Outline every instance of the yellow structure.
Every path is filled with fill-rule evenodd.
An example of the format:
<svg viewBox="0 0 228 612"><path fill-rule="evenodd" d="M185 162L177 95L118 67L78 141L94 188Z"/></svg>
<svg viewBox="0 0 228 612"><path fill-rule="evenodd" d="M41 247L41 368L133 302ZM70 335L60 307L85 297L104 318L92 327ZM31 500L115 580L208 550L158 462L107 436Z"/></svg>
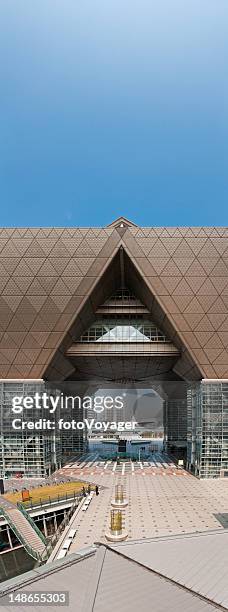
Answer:
<svg viewBox="0 0 228 612"><path fill-rule="evenodd" d="M19 491L14 493L6 493L4 496L5 498L14 503L21 502L25 506L36 505L40 503L47 503L51 500L52 501L60 499L65 499L67 495L67 497L73 497L81 492L83 487L85 483L78 481L74 481L70 482L66 482L57 484L46 485L41 487L35 487L29 491L30 495L29 500L23 501L23 492Z"/></svg>

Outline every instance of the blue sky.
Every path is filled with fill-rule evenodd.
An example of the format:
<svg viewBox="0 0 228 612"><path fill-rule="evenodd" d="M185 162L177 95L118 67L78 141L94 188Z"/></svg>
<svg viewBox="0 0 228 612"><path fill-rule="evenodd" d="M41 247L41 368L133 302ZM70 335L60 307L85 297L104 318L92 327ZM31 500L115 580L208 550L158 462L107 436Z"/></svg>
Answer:
<svg viewBox="0 0 228 612"><path fill-rule="evenodd" d="M0 10L0 225L80 225L105 225L122 214L142 225L228 225L228 0L82 0L1 0Z"/></svg>

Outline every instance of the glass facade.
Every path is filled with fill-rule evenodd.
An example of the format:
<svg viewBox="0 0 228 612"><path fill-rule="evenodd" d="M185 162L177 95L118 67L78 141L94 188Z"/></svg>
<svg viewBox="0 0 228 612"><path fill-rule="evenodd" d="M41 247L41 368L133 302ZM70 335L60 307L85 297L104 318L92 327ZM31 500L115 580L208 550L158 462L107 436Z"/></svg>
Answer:
<svg viewBox="0 0 228 612"><path fill-rule="evenodd" d="M120 288L105 302L108 304L110 304L110 302L115 302L118 304L119 302L123 302L128 303L133 301L137 301L137 299L135 295L126 287L124 288Z"/></svg>
<svg viewBox="0 0 228 612"><path fill-rule="evenodd" d="M187 466L194 474L202 478L223 477L228 476L228 382L205 381L192 386L188 391L188 416L187 439Z"/></svg>
<svg viewBox="0 0 228 612"><path fill-rule="evenodd" d="M44 384L40 383L29 383L19 382L5 382L0 384L0 415L1 425L0 472L1 475L15 476L16 474L20 474L30 476L39 476L43 477L49 474L60 465L61 457L61 445L59 437L50 432L47 436L39 433L35 433L29 429L25 429L21 431L14 430L12 426L12 420L13 416L16 418L22 416L19 414L12 414L12 401L14 396L34 396L35 392L40 393L44 392L45 388ZM37 418L37 412L32 408L29 413L31 419ZM39 412L39 418L47 417L42 407Z"/></svg>
<svg viewBox="0 0 228 612"><path fill-rule="evenodd" d="M82 343L100 342L109 343L125 343L131 342L136 343L161 342L170 342L164 334L154 323L150 318L148 311L133 293L127 288L119 288L100 308L100 312L101 316L98 316L96 320L88 329L84 331L79 340Z"/></svg>
<svg viewBox="0 0 228 612"><path fill-rule="evenodd" d="M182 382L174 383L165 383L166 393L163 404L164 408L164 446L166 450L181 458L186 458L187 469L200 478L215 478L228 476L228 382L220 381L203 381L190 384L186 387L186 383ZM1 435L0 458L0 476L8 476L23 475L44 477L52 472L61 465L62 457L81 455L87 450L88 442L85 430L76 431L50 431L47 435L43 433L37 433L28 429L17 431L12 428L12 399L16 396L32 396L36 393L62 393L57 384L50 389L48 383L15 381L0 383L0 419ZM76 418L80 421L83 417L83 413L81 408L76 409L72 407L67 407L67 420ZM76 388L72 387L73 383L68 383L64 393L76 392ZM44 418L48 416L43 405L39 411L39 417ZM35 408L31 408L29 412L31 419L36 420ZM84 389L81 385L80 395L84 394L88 385ZM55 419L60 418L56 410ZM176 385L175 394L172 385ZM15 417L21 416L16 413Z"/></svg>
<svg viewBox="0 0 228 612"><path fill-rule="evenodd" d="M64 457L82 455L87 449L87 435L85 430L50 430L46 433L39 431L35 432L26 428L18 431L12 428L13 418L25 418L34 421L46 419L50 417L49 413L41 403L41 409L31 408L25 413L13 414L12 409L12 401L14 397L34 397L37 392L40 396L45 392L49 395L56 396L65 395L58 383L36 382L11 381L0 383L0 442L0 476L7 476L24 475L34 477L45 477L60 467ZM67 419L71 420L75 418L79 420L83 419L83 410L67 407ZM65 412L61 415L59 407L51 416L51 419L57 421L61 416L65 416ZM66 385L66 393L70 395L72 390L72 383Z"/></svg>
<svg viewBox="0 0 228 612"><path fill-rule="evenodd" d="M185 452L187 436L187 422L186 399L180 399L176 398L174 399L169 399L164 401L164 447L167 452L171 452L177 456L181 453L181 458Z"/></svg>
<svg viewBox="0 0 228 612"><path fill-rule="evenodd" d="M129 342L169 342L165 335L150 321L138 318L131 318L129 314L129 318L122 317L103 318L97 321L86 331L82 335L80 339L81 342L112 342L116 343Z"/></svg>

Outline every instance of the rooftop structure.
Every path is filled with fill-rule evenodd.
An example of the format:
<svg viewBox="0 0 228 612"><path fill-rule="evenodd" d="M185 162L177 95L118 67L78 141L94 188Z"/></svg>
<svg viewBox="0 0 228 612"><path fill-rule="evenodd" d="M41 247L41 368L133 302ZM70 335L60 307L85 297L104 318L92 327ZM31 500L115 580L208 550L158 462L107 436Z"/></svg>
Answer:
<svg viewBox="0 0 228 612"><path fill-rule="evenodd" d="M48 565L34 570L2 584L1 589L0 601L7 605L9 595L22 592L69 591L69 612L74 611L76 606L78 612L106 612L110 609L119 609L124 612L148 611L148 601L153 605L153 609L167 612L171 610L191 612L211 612L228 610L228 598L226 570L228 560L227 531L217 533L213 532L186 536L176 536L145 541L107 545L100 545L97 549L91 548ZM14 605L15 612L21 610L20 606ZM33 612L40 608L33 603ZM52 606L53 612L58 610L59 606Z"/></svg>
<svg viewBox="0 0 228 612"><path fill-rule="evenodd" d="M99 228L1 228L0 233L0 283L1 287L0 310L0 376L5 385L31 380L58 387L65 393L67 383L76 382L81 394L94 379L100 387L102 383L146 385L157 388L164 402L165 450L182 454L188 468L200 477L225 476L228 472L228 411L226 382L228 375L228 227L141 227L121 216L108 226ZM40 450L34 437L30 441L29 457L20 458L20 465L12 461L12 453L17 440L5 432L2 442L1 472L16 470L36 475L49 473L60 465L62 455L79 454L87 449L86 436L79 432L63 434L54 442L55 454L45 438L39 442ZM178 392L172 393L167 382L179 383ZM2 411L6 387L2 387ZM11 459L8 464L7 451Z"/></svg>

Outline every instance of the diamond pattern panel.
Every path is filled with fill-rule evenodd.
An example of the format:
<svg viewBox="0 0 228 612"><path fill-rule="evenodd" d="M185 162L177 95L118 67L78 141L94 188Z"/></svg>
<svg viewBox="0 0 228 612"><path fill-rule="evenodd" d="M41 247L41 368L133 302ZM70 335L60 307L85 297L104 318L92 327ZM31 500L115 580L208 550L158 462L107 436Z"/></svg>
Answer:
<svg viewBox="0 0 228 612"><path fill-rule="evenodd" d="M228 336L223 336L228 330L228 228L206 228L200 227L190 228L166 228L140 228L135 234L138 247L144 248L145 242L145 229L146 229L148 258L155 272L148 280L152 291L182 339L183 344L189 352L205 377L228 377ZM134 259L134 254L131 250L128 235L132 231L130 227L123 240L130 256ZM148 251L148 242L151 236L152 249ZM141 271L144 276L149 276L143 271L143 264ZM190 335L189 331L194 332L194 336ZM195 346L197 342L201 349ZM167 294L172 298L170 302Z"/></svg>
<svg viewBox="0 0 228 612"><path fill-rule="evenodd" d="M41 377L63 338L89 288L102 273L107 257L104 252L105 247L110 258L120 240L115 228L0 228L0 236L0 371L0 377ZM66 372L69 367L63 356L58 371ZM103 250L102 257L98 256Z"/></svg>
<svg viewBox="0 0 228 612"><path fill-rule="evenodd" d="M185 353L179 367L181 374L192 371L196 363L204 377L228 377L228 227L186 227L141 228L130 224L121 236L113 225L106 228L0 228L0 377L41 377L52 359L52 371L68 373L69 365L63 355L54 364L53 357L85 300L120 246L122 245L142 276L181 340L183 349L187 349L192 359L191 364Z"/></svg>

